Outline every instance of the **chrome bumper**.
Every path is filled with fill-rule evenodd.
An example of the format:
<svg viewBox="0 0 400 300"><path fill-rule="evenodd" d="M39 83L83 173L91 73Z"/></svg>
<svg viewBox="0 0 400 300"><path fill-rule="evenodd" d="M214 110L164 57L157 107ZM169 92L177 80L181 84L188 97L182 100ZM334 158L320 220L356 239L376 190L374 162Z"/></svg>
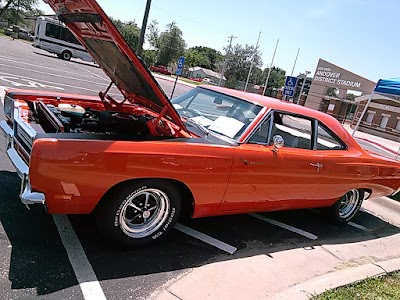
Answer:
<svg viewBox="0 0 400 300"><path fill-rule="evenodd" d="M30 183L29 178L29 169L28 165L24 162L18 154L14 147L14 132L7 123L8 122L4 121L0 121L0 127L6 139L7 154L11 162L15 168L19 176L22 180L21 183L20 198L22 203L26 205L37 204L45 204L45 195L42 193L32 192Z"/></svg>

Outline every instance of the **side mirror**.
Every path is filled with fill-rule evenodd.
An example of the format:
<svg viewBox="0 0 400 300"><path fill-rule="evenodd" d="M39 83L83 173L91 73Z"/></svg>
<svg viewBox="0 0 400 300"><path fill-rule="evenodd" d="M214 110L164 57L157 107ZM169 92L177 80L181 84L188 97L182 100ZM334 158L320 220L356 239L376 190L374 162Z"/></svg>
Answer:
<svg viewBox="0 0 400 300"><path fill-rule="evenodd" d="M283 137L279 135L275 135L273 138L273 147L272 151L277 152L280 147L281 149L284 145L284 141Z"/></svg>

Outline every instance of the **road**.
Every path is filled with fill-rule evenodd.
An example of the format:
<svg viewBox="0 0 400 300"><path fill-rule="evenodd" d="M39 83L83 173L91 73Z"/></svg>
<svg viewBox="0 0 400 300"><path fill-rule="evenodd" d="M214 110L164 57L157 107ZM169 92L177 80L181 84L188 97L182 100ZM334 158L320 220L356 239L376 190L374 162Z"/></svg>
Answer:
<svg viewBox="0 0 400 300"><path fill-rule="evenodd" d="M12 87L24 89L35 89L83 94L88 95L98 95L98 92L106 89L110 82L108 78L98 66L78 60L74 60L69 62L58 59L57 56L48 53L39 49L34 48L28 43L17 40L12 40L8 38L0 37L0 86ZM164 90L167 96L170 96L173 88L173 82L160 78L157 79ZM174 94L174 98L192 88L185 85L177 85ZM110 94L119 95L118 91L114 88Z"/></svg>
<svg viewBox="0 0 400 300"><path fill-rule="evenodd" d="M193 270L212 264L238 261L258 255L271 255L289 250L312 248L323 245L336 245L368 241L400 234L399 228L365 211L358 214L352 225L338 226L327 223L323 216L316 211L308 210L268 213L257 215L243 215L201 219L187 222L173 230L171 235L159 243L144 248L132 249L120 248L103 240L94 226L91 216L66 216L55 217L47 215L43 207L39 206L27 210L18 199L20 180L5 156L5 140L1 135L0 140L0 299L102 299L101 294L83 294L89 284L98 285L97 293L103 293L106 299L148 299L165 284ZM26 43L0 38L0 86L15 87L90 94L96 94L107 87L108 82L101 70L97 67L78 62L65 62L34 49ZM169 95L174 83L160 79L160 84ZM178 84L175 96L185 92L190 87ZM94 280L84 280L76 274L82 274ZM4 118L2 105L0 101L0 119ZM78 258L82 264L73 264Z"/></svg>

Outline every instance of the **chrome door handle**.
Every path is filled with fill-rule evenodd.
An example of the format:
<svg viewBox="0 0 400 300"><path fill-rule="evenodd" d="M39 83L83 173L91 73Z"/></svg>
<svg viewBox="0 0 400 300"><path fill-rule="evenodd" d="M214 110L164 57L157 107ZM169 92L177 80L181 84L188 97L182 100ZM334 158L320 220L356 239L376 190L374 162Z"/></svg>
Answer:
<svg viewBox="0 0 400 300"><path fill-rule="evenodd" d="M323 164L317 163L310 163L310 166L317 167L318 169L323 167Z"/></svg>

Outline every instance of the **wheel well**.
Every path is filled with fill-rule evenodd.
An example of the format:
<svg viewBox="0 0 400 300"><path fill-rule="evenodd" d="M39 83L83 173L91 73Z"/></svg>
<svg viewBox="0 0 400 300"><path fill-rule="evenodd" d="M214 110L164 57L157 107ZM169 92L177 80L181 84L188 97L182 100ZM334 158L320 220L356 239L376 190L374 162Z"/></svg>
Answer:
<svg viewBox="0 0 400 300"><path fill-rule="evenodd" d="M361 188L360 190L364 191L364 199L362 200L367 200L372 194L372 190L368 188Z"/></svg>
<svg viewBox="0 0 400 300"><path fill-rule="evenodd" d="M158 181L167 182L175 186L178 191L182 193L182 199L183 199L181 215L182 218L190 218L193 216L194 208L194 197L191 191L187 185L180 181L172 179L160 178L141 178L139 179L132 179L120 182L116 184L112 187L105 193L97 204L92 213L94 213L105 201L109 194L110 194L126 185L143 181L144 182L148 180L154 180Z"/></svg>

